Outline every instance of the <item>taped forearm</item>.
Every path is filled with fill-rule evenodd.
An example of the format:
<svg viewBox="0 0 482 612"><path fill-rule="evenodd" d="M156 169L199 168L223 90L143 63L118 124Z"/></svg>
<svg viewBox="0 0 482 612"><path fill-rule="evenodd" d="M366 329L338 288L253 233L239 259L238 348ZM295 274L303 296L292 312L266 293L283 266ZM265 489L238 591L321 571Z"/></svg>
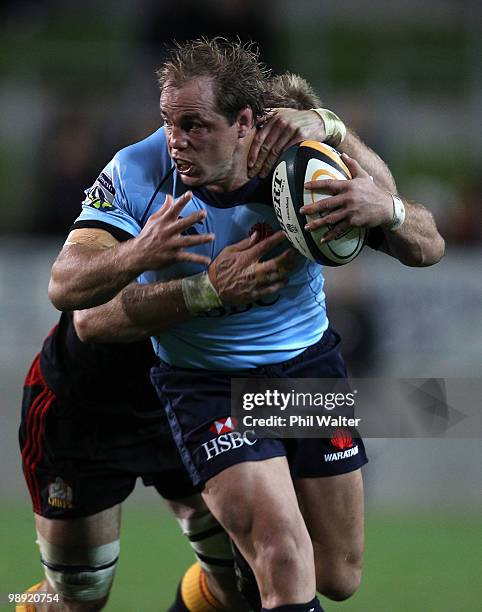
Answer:
<svg viewBox="0 0 482 612"><path fill-rule="evenodd" d="M196 315L200 313L222 306L222 302L210 279L208 272L204 272L191 276L182 279L181 284L185 304L187 309L192 315Z"/></svg>
<svg viewBox="0 0 482 612"><path fill-rule="evenodd" d="M312 108L311 110L317 113L323 122L325 134L325 142L334 147L338 147L343 141L346 136L346 127L342 120L331 110L323 108Z"/></svg>
<svg viewBox="0 0 482 612"><path fill-rule="evenodd" d="M219 307L222 303L206 271L183 279L147 284L131 283L106 304L86 310L76 311L74 315L74 323L80 339L85 342L130 342L158 334L175 324L185 321L199 313Z"/></svg>

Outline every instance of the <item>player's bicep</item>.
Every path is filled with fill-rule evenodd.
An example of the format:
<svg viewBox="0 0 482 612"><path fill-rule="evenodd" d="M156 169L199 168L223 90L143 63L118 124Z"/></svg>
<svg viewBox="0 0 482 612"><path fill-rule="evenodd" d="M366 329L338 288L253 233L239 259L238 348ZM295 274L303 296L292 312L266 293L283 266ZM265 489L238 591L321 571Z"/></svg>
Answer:
<svg viewBox="0 0 482 612"><path fill-rule="evenodd" d="M75 229L70 232L64 244L64 248L75 245L79 245L102 250L110 248L116 245L119 241L110 233L106 230L98 228L78 228L80 229Z"/></svg>

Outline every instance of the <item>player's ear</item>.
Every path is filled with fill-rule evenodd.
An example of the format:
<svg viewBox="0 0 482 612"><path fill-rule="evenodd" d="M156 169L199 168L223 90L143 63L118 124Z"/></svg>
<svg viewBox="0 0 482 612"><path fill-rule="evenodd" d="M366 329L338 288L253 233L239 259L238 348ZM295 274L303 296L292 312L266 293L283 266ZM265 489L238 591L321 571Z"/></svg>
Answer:
<svg viewBox="0 0 482 612"><path fill-rule="evenodd" d="M254 118L252 109L248 105L239 111L236 121L237 126L238 130L238 138L243 138L247 136L249 132L253 129L254 125Z"/></svg>

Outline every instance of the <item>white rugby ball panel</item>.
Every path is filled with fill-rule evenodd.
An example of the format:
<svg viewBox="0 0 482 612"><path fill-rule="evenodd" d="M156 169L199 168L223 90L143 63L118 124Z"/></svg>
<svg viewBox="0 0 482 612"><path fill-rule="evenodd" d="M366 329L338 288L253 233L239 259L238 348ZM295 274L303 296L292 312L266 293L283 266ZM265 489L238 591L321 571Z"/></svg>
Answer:
<svg viewBox="0 0 482 612"><path fill-rule="evenodd" d="M278 219L289 240L297 250L307 258L329 266L343 265L356 257L363 247L368 230L361 228L353 228L340 237L327 243L320 244L319 240L329 230L327 226L313 232L304 231L304 226L308 220L318 218L320 214L305 216L298 212L302 204L309 204L329 196L320 190L314 192L304 189L304 182L327 179L344 180L352 177L336 150L326 144L313 141L305 141L292 147L284 153L273 175L273 202Z"/></svg>
<svg viewBox="0 0 482 612"><path fill-rule="evenodd" d="M364 238L363 232L356 228L348 231L334 240L321 245L320 240L324 235L333 226L325 226L310 233L317 248L325 255L331 258L338 263L343 263L348 259L353 258L362 247ZM305 182L309 181L333 179L334 180L346 180L346 174L340 169L317 158L311 158L308 162L305 174ZM310 204L326 198L331 194L324 193L322 190L312 191L304 189L303 194L303 204ZM312 215L306 215L306 220L311 221L316 219L323 215L319 213Z"/></svg>
<svg viewBox="0 0 482 612"><path fill-rule="evenodd" d="M335 263L342 264L352 259L359 253L363 246L366 236L366 228L353 228L329 242L320 244L320 240L324 235L333 226L324 226L314 231L310 234L314 243L321 253ZM306 171L305 181L333 179L336 180L346 180L345 174L315 157L309 160ZM324 193L322 189L315 192L304 189L303 204L310 204L316 201L323 200L331 195L327 193ZM307 215L306 218L309 221L319 218L323 214L317 213L314 215Z"/></svg>

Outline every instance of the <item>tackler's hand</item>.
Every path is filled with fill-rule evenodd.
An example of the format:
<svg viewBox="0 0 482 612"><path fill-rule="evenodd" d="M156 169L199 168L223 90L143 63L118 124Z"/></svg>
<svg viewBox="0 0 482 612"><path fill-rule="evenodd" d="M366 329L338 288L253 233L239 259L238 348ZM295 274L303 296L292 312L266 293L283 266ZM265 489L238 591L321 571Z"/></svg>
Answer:
<svg viewBox="0 0 482 612"><path fill-rule="evenodd" d="M279 255L261 262L260 259L276 246L280 245L286 238L282 231L278 231L270 236L261 240L256 232L251 236L238 243L229 246L222 250L209 267L209 278L223 303L235 305L240 305L256 301L263 296L279 292L287 283L289 275L297 266L294 249L288 249Z"/></svg>
<svg viewBox="0 0 482 612"><path fill-rule="evenodd" d="M265 178L273 168L281 154L294 144L309 139L324 141L326 136L323 122L317 114L310 110L299 110L283 108L277 108L269 111L259 124L248 155L248 177L259 176Z"/></svg>
<svg viewBox="0 0 482 612"><path fill-rule="evenodd" d="M386 224L391 221L393 213L393 206L391 194L378 186L358 162L344 153L342 157L352 176L352 180L333 180L329 179L307 182L304 188L314 191L319 190L330 196L300 208L300 212L305 215L322 214L322 217L309 221L304 228L311 231L329 225L333 226L322 238L322 242L328 242L347 232L350 228L361 227L368 228Z"/></svg>

